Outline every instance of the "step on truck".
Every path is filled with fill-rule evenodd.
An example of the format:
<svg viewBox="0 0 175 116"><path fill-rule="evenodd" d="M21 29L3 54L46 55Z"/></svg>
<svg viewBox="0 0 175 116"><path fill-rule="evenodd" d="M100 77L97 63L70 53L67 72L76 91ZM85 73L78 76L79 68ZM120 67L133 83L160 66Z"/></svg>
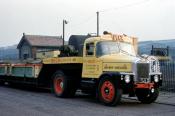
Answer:
<svg viewBox="0 0 175 116"><path fill-rule="evenodd" d="M93 95L97 97L102 104L110 106L114 106L120 103L122 95L126 94L130 97L136 96L141 103L146 103L148 104L154 102L157 98L159 94L159 88L162 84L161 71L160 73L159 61L155 57L146 55L138 56L137 51L137 38L124 35L118 35L109 33L105 33L104 35L96 37L97 36L84 36L72 35L69 39L68 45L64 47L58 55L46 57L41 56L50 53L37 54L40 59L34 60L26 60L18 62L2 62L0 65L0 79L1 83L7 82L10 83L16 83L29 84L36 85L40 87L49 87L57 97L65 98L66 97L73 97L78 89L85 93Z"/></svg>

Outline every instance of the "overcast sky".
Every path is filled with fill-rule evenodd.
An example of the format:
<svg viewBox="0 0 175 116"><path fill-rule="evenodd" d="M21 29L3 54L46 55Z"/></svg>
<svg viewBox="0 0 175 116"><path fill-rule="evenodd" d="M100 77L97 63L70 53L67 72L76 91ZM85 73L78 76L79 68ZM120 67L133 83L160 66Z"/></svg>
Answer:
<svg viewBox="0 0 175 116"><path fill-rule="evenodd" d="M79 34L96 33L96 11L100 11L100 34L102 34L104 30L114 33L123 33L131 36L135 36L139 38L139 41L152 40L175 39L175 0L0 0L0 46L6 46L16 44L20 41L23 31L27 34L39 35L43 35L58 36L62 35L62 20L65 19L70 22L66 25L66 41L68 38L71 34Z"/></svg>

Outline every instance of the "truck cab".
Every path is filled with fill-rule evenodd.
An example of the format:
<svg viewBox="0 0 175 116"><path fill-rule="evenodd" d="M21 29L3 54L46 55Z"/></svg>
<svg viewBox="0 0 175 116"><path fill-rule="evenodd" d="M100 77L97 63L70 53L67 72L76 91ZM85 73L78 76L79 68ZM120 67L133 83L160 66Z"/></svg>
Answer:
<svg viewBox="0 0 175 116"><path fill-rule="evenodd" d="M107 35L108 38L104 38L107 36L97 37L95 37L87 39L84 44L83 65L83 70L82 77L87 78L93 77L94 78L99 78L102 73L108 71L127 72L131 72L131 64L132 60L136 58L136 51L134 48L134 47L131 42L124 41L120 41L112 39L112 34L111 36Z"/></svg>
<svg viewBox="0 0 175 116"><path fill-rule="evenodd" d="M96 37L92 37L85 40L83 50L83 60L82 81L83 85L89 86L93 85L95 91L100 101L106 105L116 105L120 101L122 94L127 94L131 97L136 95L139 101L143 103L150 103L154 102L157 98L159 93L159 86L161 85L162 81L159 64L158 60L154 57L146 56L148 57L142 57L137 55L137 39L133 37L129 37L125 35L115 35L109 34L104 36Z"/></svg>

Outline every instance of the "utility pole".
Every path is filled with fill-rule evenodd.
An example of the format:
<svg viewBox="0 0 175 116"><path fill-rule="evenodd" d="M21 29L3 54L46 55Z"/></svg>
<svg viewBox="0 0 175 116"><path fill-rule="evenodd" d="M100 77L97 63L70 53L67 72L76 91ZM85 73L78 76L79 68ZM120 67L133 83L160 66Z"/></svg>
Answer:
<svg viewBox="0 0 175 116"><path fill-rule="evenodd" d="M99 12L97 10L96 14L97 12L97 36L99 36Z"/></svg>
<svg viewBox="0 0 175 116"><path fill-rule="evenodd" d="M67 24L69 22L63 19L63 52L64 50L65 42L64 44L65 40L65 24Z"/></svg>

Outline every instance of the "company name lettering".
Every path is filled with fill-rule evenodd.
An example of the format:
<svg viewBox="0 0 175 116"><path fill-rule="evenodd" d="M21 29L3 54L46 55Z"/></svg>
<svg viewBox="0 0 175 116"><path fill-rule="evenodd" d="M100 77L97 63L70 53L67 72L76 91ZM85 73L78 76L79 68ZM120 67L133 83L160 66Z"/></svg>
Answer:
<svg viewBox="0 0 175 116"><path fill-rule="evenodd" d="M106 64L104 67L104 69L123 69L123 70L127 69L127 65L125 64L118 66L111 66Z"/></svg>

